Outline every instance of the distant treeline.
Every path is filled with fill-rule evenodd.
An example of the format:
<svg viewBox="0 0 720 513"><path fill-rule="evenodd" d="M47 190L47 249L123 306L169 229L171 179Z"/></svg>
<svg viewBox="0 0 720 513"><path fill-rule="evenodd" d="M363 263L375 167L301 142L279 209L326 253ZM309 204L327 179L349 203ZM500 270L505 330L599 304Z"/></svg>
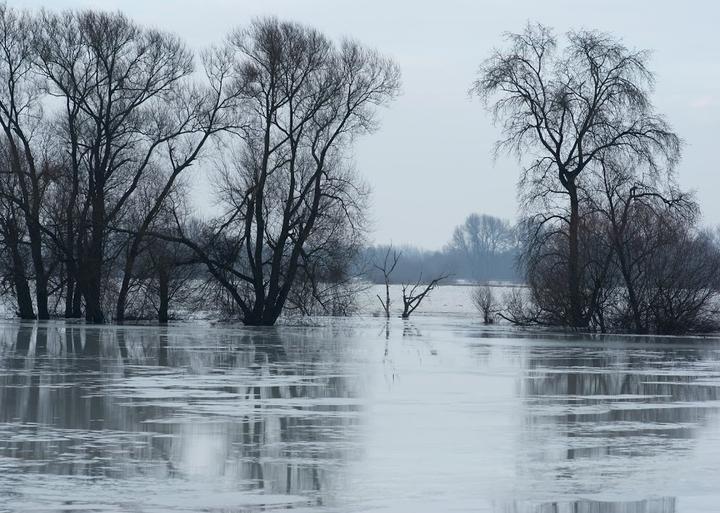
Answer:
<svg viewBox="0 0 720 513"><path fill-rule="evenodd" d="M400 255L397 266L391 276L391 283L408 283L417 281L428 282L438 275L450 274L449 281L465 281L479 283L492 281L515 282L522 281L522 277L518 270L518 257L520 252L516 228L509 221L488 215L472 213L462 224L455 228L450 241L441 250L428 250L410 246L403 246L394 248ZM383 272L374 265L382 260L390 248L390 245L376 245L362 249L358 259L358 270L373 283L383 283Z"/></svg>

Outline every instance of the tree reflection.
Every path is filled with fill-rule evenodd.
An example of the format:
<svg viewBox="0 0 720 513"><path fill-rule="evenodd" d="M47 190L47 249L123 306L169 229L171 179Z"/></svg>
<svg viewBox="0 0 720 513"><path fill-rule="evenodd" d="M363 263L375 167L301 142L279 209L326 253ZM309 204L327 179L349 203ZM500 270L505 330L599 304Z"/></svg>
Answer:
<svg viewBox="0 0 720 513"><path fill-rule="evenodd" d="M523 370L518 389L524 405L524 423L519 444L522 449L517 467L522 477L540 482L539 486L549 494L566 495L559 490L571 490L575 494L587 495L602 492L605 497L629 479L641 483L648 469L666 464L664 458L684 455L693 445L688 445L719 409L714 402L720 399L720 387L704 382L713 366L712 349L678 345L650 345L623 347L563 345L533 345L520 352ZM639 513L652 512L671 513L676 511L674 497L650 501L626 502L571 501L536 504L512 503L507 512Z"/></svg>
<svg viewBox="0 0 720 513"><path fill-rule="evenodd" d="M141 329L137 327L103 328L67 325L51 337L46 329L16 328L14 348L0 353L0 411L0 457L18 458L18 464L10 472L25 473L28 467L40 474L87 476L126 479L140 477L161 480L169 478L203 480L237 490L256 490L309 497L315 505L332 503L334 485L353 445L352 428L357 421L352 389L341 367L341 347L329 337L308 338L278 329L263 329L208 332L162 328Z"/></svg>
<svg viewBox="0 0 720 513"><path fill-rule="evenodd" d="M586 500L564 502L554 502L536 505L532 505L515 503L502 509L502 513L675 513L677 501L675 498L661 498L648 500L621 502L606 502Z"/></svg>

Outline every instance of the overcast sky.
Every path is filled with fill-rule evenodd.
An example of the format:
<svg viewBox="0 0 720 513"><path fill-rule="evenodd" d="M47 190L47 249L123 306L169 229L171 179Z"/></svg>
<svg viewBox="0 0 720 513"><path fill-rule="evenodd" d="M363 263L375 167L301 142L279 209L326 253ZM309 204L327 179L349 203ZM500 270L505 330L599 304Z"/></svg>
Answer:
<svg viewBox="0 0 720 513"><path fill-rule="evenodd" d="M519 165L513 158L493 159L492 147L499 133L477 100L470 99L467 92L480 62L501 42L503 31L520 31L528 20L547 24L560 33L572 28L593 28L611 32L622 38L629 47L653 49L651 68L657 73L656 105L686 142L683 160L679 168L680 184L697 192L706 224L720 224L720 174L716 151L720 145L720 39L718 32L720 1L612 0L585 2L574 0L444 0L438 1L378 0L9 0L8 4L20 7L95 7L110 10L121 10L139 22L178 33L195 49L220 41L230 29L246 24L253 16L272 15L309 24L334 37L350 36L389 55L398 61L403 73L402 96L380 115L381 130L361 140L356 147L357 168L373 188L372 211L375 242L409 243L437 249L447 242L454 227L473 211L514 219L517 213L516 188Z"/></svg>

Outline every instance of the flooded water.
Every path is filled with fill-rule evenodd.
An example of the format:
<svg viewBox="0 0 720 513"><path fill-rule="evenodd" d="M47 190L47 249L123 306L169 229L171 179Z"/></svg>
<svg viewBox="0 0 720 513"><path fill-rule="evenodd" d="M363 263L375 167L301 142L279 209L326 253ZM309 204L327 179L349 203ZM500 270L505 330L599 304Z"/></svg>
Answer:
<svg viewBox="0 0 720 513"><path fill-rule="evenodd" d="M720 500L720 345L702 339L596 338L541 336L486 329L466 319L419 317L411 322L370 318L339 321L324 326L253 329L202 326L97 328L59 325L0 324L0 511L65 512L112 511L147 512L192 511L217 512L347 512L646 513L717 512Z"/></svg>

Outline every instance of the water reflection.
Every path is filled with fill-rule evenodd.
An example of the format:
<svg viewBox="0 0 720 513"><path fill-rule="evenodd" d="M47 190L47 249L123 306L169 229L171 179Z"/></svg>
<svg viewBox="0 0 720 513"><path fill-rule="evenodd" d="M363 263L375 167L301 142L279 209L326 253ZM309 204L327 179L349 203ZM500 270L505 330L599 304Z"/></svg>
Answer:
<svg viewBox="0 0 720 513"><path fill-rule="evenodd" d="M357 402L340 363L339 347L329 339L310 343L303 337L278 330L220 331L212 338L206 333L133 328L98 329L79 326L17 326L0 331L0 497L13 497L10 504L19 508L66 503L68 489L46 487L47 498L30 493L33 474L66 479L79 498L69 501L80 509L93 506L77 484L99 479L108 482L143 480L141 486L158 494L156 508L232 507L303 503L316 506L333 503L334 476L355 448L352 433L357 421ZM122 487L110 485L106 495L93 498L107 507L129 499L120 496ZM144 508L153 509L153 500L144 501ZM163 495L169 481L178 481ZM183 500L183 489L192 492Z"/></svg>
<svg viewBox="0 0 720 513"><path fill-rule="evenodd" d="M716 427L720 395L719 366L716 348L711 344L699 346L680 341L680 345L588 346L547 344L509 351L522 361L524 371L518 383L518 393L523 398L524 427L519 433L520 454L517 463L519 477L536 496L599 496L599 500L534 501L514 501L500 510L515 513L571 512L576 513L676 513L678 501L675 497L662 497L668 490L657 486L665 480L672 483L673 465L691 455L696 446L695 440L708 425ZM639 500L625 500L643 495L657 498Z"/></svg>
<svg viewBox="0 0 720 513"><path fill-rule="evenodd" d="M257 512L261 511L382 512L480 511L486 513L673 513L715 511L720 460L720 365L717 345L562 338L514 337L455 319L418 319L411 322L362 319L323 326L269 329L173 327L92 327L61 323L0 325L0 511Z"/></svg>
<svg viewBox="0 0 720 513"><path fill-rule="evenodd" d="M586 500L574 501L563 503L554 502L536 505L524 505L514 504L503 509L503 513L676 513L677 500L673 498L659 498L646 500L623 502L606 502Z"/></svg>

